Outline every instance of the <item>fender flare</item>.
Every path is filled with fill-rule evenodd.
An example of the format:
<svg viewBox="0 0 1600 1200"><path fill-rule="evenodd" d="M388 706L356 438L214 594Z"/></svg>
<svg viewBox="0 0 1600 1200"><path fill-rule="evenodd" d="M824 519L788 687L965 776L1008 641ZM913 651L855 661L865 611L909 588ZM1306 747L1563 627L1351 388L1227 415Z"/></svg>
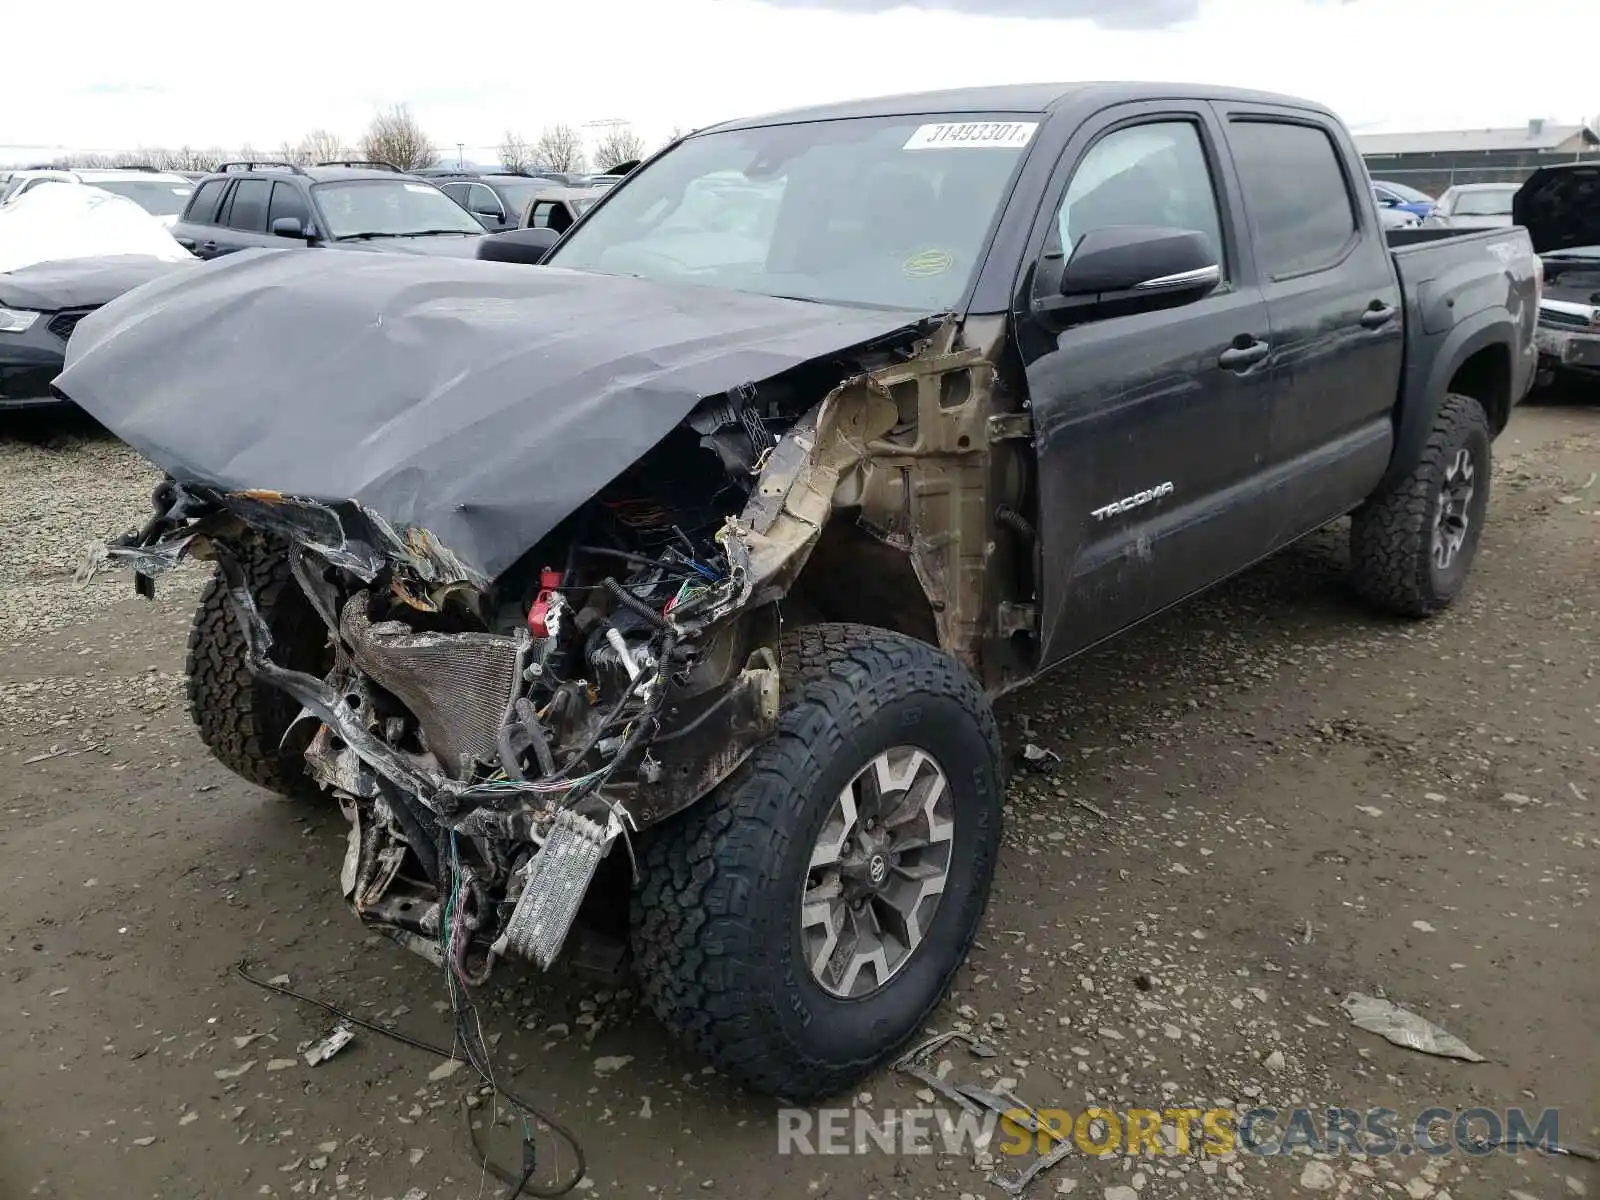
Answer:
<svg viewBox="0 0 1600 1200"><path fill-rule="evenodd" d="M1374 493L1383 493L1407 475L1419 456L1454 377L1464 363L1482 350L1498 346L1505 350L1510 370L1515 370L1515 350L1507 328L1509 317L1507 311L1503 308L1484 310L1465 319L1444 335L1430 359L1425 378L1411 366L1405 371L1403 392L1396 411L1394 448L1389 468ZM1488 409L1490 397L1478 397Z"/></svg>

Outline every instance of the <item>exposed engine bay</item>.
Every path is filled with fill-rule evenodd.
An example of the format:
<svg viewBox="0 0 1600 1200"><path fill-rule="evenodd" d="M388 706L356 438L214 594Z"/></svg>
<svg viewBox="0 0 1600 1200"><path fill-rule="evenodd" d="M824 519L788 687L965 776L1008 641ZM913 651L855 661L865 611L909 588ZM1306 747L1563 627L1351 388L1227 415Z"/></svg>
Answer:
<svg viewBox="0 0 1600 1200"><path fill-rule="evenodd" d="M401 539L361 509L258 493L211 494L167 481L156 497L161 511L144 532L109 553L148 573L185 553L213 559L224 573L254 668L305 706L284 740L301 744L309 776L337 799L351 825L340 889L360 916L433 958L445 952L463 982L482 983L495 958L512 953L547 967L557 956L594 871L614 842L714 787L773 726L777 713L776 621L748 620L712 625L750 597L749 557L724 511L742 508L755 465L776 441L745 404L711 405L560 527L495 589L449 579L442 555L418 555L419 539ZM332 665L322 679L281 668L271 657L273 635L248 586L246 558L285 546L296 581L325 626Z"/></svg>

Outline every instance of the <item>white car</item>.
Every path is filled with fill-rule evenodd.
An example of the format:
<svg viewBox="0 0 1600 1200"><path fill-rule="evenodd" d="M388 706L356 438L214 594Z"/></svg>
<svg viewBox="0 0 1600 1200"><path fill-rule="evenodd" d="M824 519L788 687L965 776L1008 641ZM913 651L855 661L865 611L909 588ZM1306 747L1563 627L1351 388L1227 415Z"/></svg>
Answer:
<svg viewBox="0 0 1600 1200"><path fill-rule="evenodd" d="M186 206L195 184L181 174L135 168L112 168L108 169L44 169L15 171L0 192L0 204L8 203L40 184L48 182L87 184L130 199L170 229L175 224Z"/></svg>

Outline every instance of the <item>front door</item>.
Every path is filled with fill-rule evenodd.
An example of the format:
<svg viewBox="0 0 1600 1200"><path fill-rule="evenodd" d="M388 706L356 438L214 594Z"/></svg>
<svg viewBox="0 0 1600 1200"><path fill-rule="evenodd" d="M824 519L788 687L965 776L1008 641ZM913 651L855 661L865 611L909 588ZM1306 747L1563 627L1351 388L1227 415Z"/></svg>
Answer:
<svg viewBox="0 0 1600 1200"><path fill-rule="evenodd" d="M1040 608L1043 665L1060 660L1238 570L1265 552L1265 517L1251 486L1263 464L1270 414L1268 317L1244 226L1229 197L1216 119L1206 106L1165 104L1118 106L1075 136L1058 168L1043 228L1034 232L1040 260L1032 284L1036 293L1060 280L1060 263L1087 230L1118 226L1162 226L1201 231L1216 248L1224 279L1212 292L1175 307L1087 318L1066 326L1032 306L1017 319L1033 413L1038 466L1038 528L1044 544Z"/></svg>

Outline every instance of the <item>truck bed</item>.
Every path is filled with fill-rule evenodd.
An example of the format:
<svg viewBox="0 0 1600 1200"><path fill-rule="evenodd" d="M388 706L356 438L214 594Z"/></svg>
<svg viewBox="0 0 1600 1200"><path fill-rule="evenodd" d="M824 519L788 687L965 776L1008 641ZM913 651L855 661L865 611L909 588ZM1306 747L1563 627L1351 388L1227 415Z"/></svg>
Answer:
<svg viewBox="0 0 1600 1200"><path fill-rule="evenodd" d="M1442 376L1484 352L1475 369L1506 372L1509 397L1504 410L1489 413L1496 432L1531 385L1538 365L1533 340L1538 308L1537 260L1526 229L1513 227L1461 230L1446 227L1422 227L1391 230L1386 234L1405 300L1405 343L1403 376L1397 412L1396 464L1412 461L1428 431L1418 414L1431 415L1433 408L1423 398L1442 395L1452 380ZM1498 367L1489 348L1498 331L1503 346L1504 321L1509 312L1518 330L1510 361Z"/></svg>

